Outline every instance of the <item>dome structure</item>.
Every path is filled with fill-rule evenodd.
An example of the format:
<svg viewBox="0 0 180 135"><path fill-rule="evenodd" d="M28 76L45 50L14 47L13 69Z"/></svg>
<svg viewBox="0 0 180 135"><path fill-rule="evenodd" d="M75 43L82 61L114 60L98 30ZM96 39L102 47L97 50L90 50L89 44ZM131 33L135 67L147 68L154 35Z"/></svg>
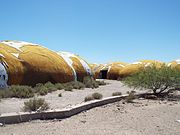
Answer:
<svg viewBox="0 0 180 135"><path fill-rule="evenodd" d="M92 73L90 65L84 60L81 57L71 53L67 52L57 52L58 55L62 57L71 68L73 72L74 76L74 79L79 81L83 81L83 79L84 77L90 75L88 76L92 76Z"/></svg>
<svg viewBox="0 0 180 135"><path fill-rule="evenodd" d="M4 82L5 82L6 80L9 85L15 84L28 85L34 85L38 83L44 83L48 81L50 81L53 83L61 82L62 83L71 81L76 80L82 80L81 78L92 73L91 72L89 65L83 60L77 56L76 56L72 54L59 52L58 53L48 49L40 45L21 41L1 41L0 44L0 75L6 74L6 78ZM4 78L1 78L1 82L3 83L2 79ZM69 56L73 56L74 57L69 57Z"/></svg>
<svg viewBox="0 0 180 135"><path fill-rule="evenodd" d="M101 64L93 68L93 70L95 78L104 79L109 79L116 80L118 79L120 74L119 74L122 69L127 65L127 63L121 62L114 62L106 64Z"/></svg>
<svg viewBox="0 0 180 135"><path fill-rule="evenodd" d="M169 66L173 68L175 68L180 71L180 59L176 60L175 60L171 62L167 63L167 66Z"/></svg>
<svg viewBox="0 0 180 135"><path fill-rule="evenodd" d="M163 63L159 61L153 60L140 60L140 61L129 64L124 67L120 72L121 79L122 78L123 78L127 76L131 75L140 71L146 67L148 67L154 65L157 67L161 67L161 66Z"/></svg>

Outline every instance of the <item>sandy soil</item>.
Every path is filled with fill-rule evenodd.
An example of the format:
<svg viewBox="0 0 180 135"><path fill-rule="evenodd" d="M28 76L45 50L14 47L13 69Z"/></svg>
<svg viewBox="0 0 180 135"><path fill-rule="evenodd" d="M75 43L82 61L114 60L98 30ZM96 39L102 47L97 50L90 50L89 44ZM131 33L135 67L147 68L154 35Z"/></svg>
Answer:
<svg viewBox="0 0 180 135"><path fill-rule="evenodd" d="M36 135L34 134L43 135L180 135L180 122L177 121L180 120L180 102L170 101L141 100L140 100L135 100L135 103L123 103L123 101L118 102L100 107L95 108L79 114L70 118L61 120L43 121L33 121L28 123L24 123L11 125L7 125L4 127L0 127L0 135Z"/></svg>
<svg viewBox="0 0 180 135"><path fill-rule="evenodd" d="M99 87L100 88L94 89L87 88L83 90L73 90L73 92L70 92L62 90L54 92L42 97L41 95L40 97L45 99L50 105L50 108L53 109L58 109L67 108L71 106L72 105L79 104L83 102L85 97L95 92L99 92L99 93L103 94L103 97L107 97L111 96L113 92L122 92L122 94L132 90L132 89L129 88L124 86L123 85L120 81L106 80L105 81L106 83L110 83L108 85ZM23 106L25 101L29 100L28 99L24 99L13 98L9 99L2 99L0 103L0 114L5 113L18 112L22 111ZM62 97L58 97L59 92L60 93L62 93Z"/></svg>

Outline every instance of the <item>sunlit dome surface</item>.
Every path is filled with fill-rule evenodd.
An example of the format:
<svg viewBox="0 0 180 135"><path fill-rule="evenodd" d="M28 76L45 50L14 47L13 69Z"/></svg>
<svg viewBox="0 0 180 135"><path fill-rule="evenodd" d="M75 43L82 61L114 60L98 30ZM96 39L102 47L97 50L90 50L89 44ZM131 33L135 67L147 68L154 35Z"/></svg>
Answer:
<svg viewBox="0 0 180 135"><path fill-rule="evenodd" d="M48 49L40 45L26 42L22 41L13 41L7 40L9 41L1 41L0 44L0 59L6 69L8 73L8 84L19 84L34 85L37 83L44 83L48 81L50 81L54 83L59 82L67 82L75 80L82 80L83 77L92 74L91 69L88 64L88 63L78 56L75 55L71 53L65 52L56 52Z"/></svg>

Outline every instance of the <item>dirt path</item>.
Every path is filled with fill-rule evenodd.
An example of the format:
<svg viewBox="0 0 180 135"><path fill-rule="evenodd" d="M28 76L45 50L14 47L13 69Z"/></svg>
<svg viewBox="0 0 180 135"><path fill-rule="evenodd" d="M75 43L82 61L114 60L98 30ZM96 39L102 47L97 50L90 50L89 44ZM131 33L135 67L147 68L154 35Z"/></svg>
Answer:
<svg viewBox="0 0 180 135"><path fill-rule="evenodd" d="M7 125L4 127L0 127L0 135L31 135L35 134L42 135L180 135L180 122L177 121L180 120L180 102L155 101L141 100L136 100L136 103L123 104L123 101L95 108L77 115L61 121L53 120L55 121L33 121L28 123L24 123L12 125Z"/></svg>

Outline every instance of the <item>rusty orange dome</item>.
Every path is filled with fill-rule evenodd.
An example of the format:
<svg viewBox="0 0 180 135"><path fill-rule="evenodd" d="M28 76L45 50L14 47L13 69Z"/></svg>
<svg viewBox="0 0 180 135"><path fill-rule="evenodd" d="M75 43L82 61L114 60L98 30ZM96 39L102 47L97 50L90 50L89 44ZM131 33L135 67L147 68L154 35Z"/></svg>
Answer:
<svg viewBox="0 0 180 135"><path fill-rule="evenodd" d="M58 53L54 51L48 49L40 45L21 41L11 41L7 40L9 41L1 41L0 44L0 57L1 63L6 63L6 68L8 76L8 84L17 84L34 85L37 83L44 83L48 81L50 81L53 83L62 82L67 82L75 80L82 80L82 77L86 76L90 74L91 74L91 70L88 64L83 60L78 57L72 57L72 67L67 60L69 54L65 53ZM75 74L74 72L76 72L76 76Z"/></svg>

